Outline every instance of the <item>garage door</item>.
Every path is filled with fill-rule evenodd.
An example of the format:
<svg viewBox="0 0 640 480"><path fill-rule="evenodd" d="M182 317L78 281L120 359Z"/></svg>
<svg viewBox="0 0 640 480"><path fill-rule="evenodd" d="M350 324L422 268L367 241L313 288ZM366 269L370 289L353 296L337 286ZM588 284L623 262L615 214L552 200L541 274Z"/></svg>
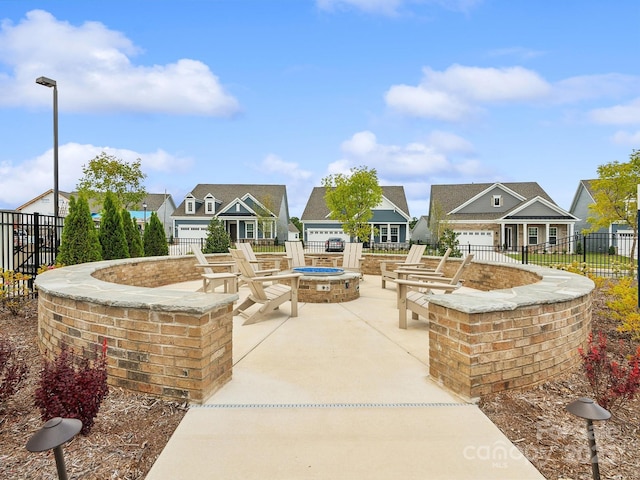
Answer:
<svg viewBox="0 0 640 480"><path fill-rule="evenodd" d="M493 239L493 231L454 231L458 234L456 238L461 246L465 245L494 246Z"/></svg>
<svg viewBox="0 0 640 480"><path fill-rule="evenodd" d="M307 241L312 242L323 242L330 238L342 238L345 242L349 242L349 236L345 234L343 230L339 229L321 229L316 228L312 229L307 229Z"/></svg>

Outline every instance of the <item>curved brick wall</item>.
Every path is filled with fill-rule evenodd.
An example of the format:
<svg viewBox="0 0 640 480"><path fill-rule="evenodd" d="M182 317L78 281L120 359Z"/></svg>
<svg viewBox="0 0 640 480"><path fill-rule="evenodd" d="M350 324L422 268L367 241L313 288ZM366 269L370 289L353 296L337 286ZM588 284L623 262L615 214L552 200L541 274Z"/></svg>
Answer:
<svg viewBox="0 0 640 480"><path fill-rule="evenodd" d="M236 294L209 294L132 286L139 285L159 286L164 284L200 278L192 257L156 257L98 262L55 269L38 276L36 280L38 291L39 340L42 352L51 359L65 343L77 351L93 352L106 338L108 346L108 384L169 399L200 403L232 377L232 309Z"/></svg>
<svg viewBox="0 0 640 480"><path fill-rule="evenodd" d="M200 278L194 256L178 257L156 257L99 262L55 269L38 276L36 282L39 292L39 338L42 350L50 359L66 343L78 350L92 351L107 338L109 384L170 399L200 403L232 377L232 307L237 294L207 294L163 289L159 286ZM594 282L582 276L548 268L474 261L465 275L465 285L483 291L472 294L436 295L430 300L430 376L467 399L474 399L485 393L537 384L575 367L580 361L577 349L585 343L591 328L591 294ZM403 255L365 255L364 273L380 275L379 265L382 260L404 259ZM458 260L452 258L444 272L449 275L456 270ZM264 254L260 259L281 258L278 254ZM425 257L426 263L437 264L438 257ZM214 260L229 261L229 255L217 255Z"/></svg>

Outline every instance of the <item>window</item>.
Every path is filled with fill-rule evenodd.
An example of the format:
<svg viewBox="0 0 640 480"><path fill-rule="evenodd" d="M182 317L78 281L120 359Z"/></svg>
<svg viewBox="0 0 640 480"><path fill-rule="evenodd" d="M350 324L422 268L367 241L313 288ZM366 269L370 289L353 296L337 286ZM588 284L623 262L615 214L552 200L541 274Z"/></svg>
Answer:
<svg viewBox="0 0 640 480"><path fill-rule="evenodd" d="M397 226L392 226L391 229L391 242L395 242L395 243L399 242L399 227Z"/></svg>
<svg viewBox="0 0 640 480"><path fill-rule="evenodd" d="M240 212L240 205L238 202L235 206L235 208L236 212Z"/></svg>
<svg viewBox="0 0 640 480"><path fill-rule="evenodd" d="M254 224L252 223L247 223L245 227L246 228L245 237L248 238L252 239L255 238L254 235Z"/></svg>
<svg viewBox="0 0 640 480"><path fill-rule="evenodd" d="M557 227L549 227L549 244L554 245L556 245L557 241Z"/></svg>
<svg viewBox="0 0 640 480"><path fill-rule="evenodd" d="M186 203L185 208L186 206L186 213L191 213L191 214L195 212L195 204L194 200L187 200Z"/></svg>
<svg viewBox="0 0 640 480"><path fill-rule="evenodd" d="M388 227L386 226L381 226L380 229L380 241L383 243L388 242Z"/></svg>
<svg viewBox="0 0 640 480"><path fill-rule="evenodd" d="M211 214L215 213L214 212L214 201L209 199L206 202L206 213Z"/></svg>
<svg viewBox="0 0 640 480"><path fill-rule="evenodd" d="M538 227L528 227L528 244L530 245L534 245L538 244Z"/></svg>
<svg viewBox="0 0 640 480"><path fill-rule="evenodd" d="M492 200L492 206L494 207L498 207L502 206L502 196L500 195L493 195Z"/></svg>

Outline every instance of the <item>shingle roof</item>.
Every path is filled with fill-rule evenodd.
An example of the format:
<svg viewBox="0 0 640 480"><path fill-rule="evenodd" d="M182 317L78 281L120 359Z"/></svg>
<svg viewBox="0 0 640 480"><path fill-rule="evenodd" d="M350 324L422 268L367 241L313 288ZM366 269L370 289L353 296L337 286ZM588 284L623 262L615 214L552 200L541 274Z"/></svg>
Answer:
<svg viewBox="0 0 640 480"><path fill-rule="evenodd" d="M325 187L314 187L301 217L302 221L308 221L325 219L330 213L324 199L325 191ZM382 186L383 196L392 203L409 216L409 211L403 186Z"/></svg>
<svg viewBox="0 0 640 480"><path fill-rule="evenodd" d="M198 184L190 193L198 200L202 202L209 193L222 203L218 210L223 209L237 198L241 198L248 193L261 202L265 202L267 198L273 204L266 206L273 210L274 214L279 215L283 201L286 201L286 187L282 185L230 184ZM203 203L197 203L196 216L214 216L211 214L205 214L205 207ZM174 212L173 216L180 216L185 215L185 201L183 200Z"/></svg>
<svg viewBox="0 0 640 480"><path fill-rule="evenodd" d="M497 183L513 191L528 200L538 196L550 202L555 205L557 205L545 191L535 182L496 182L492 183L453 184L445 185L431 185L430 207L429 209L430 213L433 206L436 202L440 205L444 213L448 213L474 197ZM490 212L485 213L469 214L454 214L452 218L463 220L471 219L482 220L489 220L503 216L505 212L498 213Z"/></svg>

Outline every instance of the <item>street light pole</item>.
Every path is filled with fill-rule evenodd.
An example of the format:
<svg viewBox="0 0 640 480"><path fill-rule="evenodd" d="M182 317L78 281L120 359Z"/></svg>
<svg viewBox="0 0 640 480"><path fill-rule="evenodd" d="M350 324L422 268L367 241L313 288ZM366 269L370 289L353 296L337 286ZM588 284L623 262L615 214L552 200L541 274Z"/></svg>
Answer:
<svg viewBox="0 0 640 480"><path fill-rule="evenodd" d="M53 190L54 202L54 220L55 224L54 231L54 245L55 253L57 253L58 247L58 228L59 206L59 184L58 161L58 99L57 82L54 80L43 76L36 78L36 83L53 89L53 127L54 145L53 149L54 163L54 186Z"/></svg>

